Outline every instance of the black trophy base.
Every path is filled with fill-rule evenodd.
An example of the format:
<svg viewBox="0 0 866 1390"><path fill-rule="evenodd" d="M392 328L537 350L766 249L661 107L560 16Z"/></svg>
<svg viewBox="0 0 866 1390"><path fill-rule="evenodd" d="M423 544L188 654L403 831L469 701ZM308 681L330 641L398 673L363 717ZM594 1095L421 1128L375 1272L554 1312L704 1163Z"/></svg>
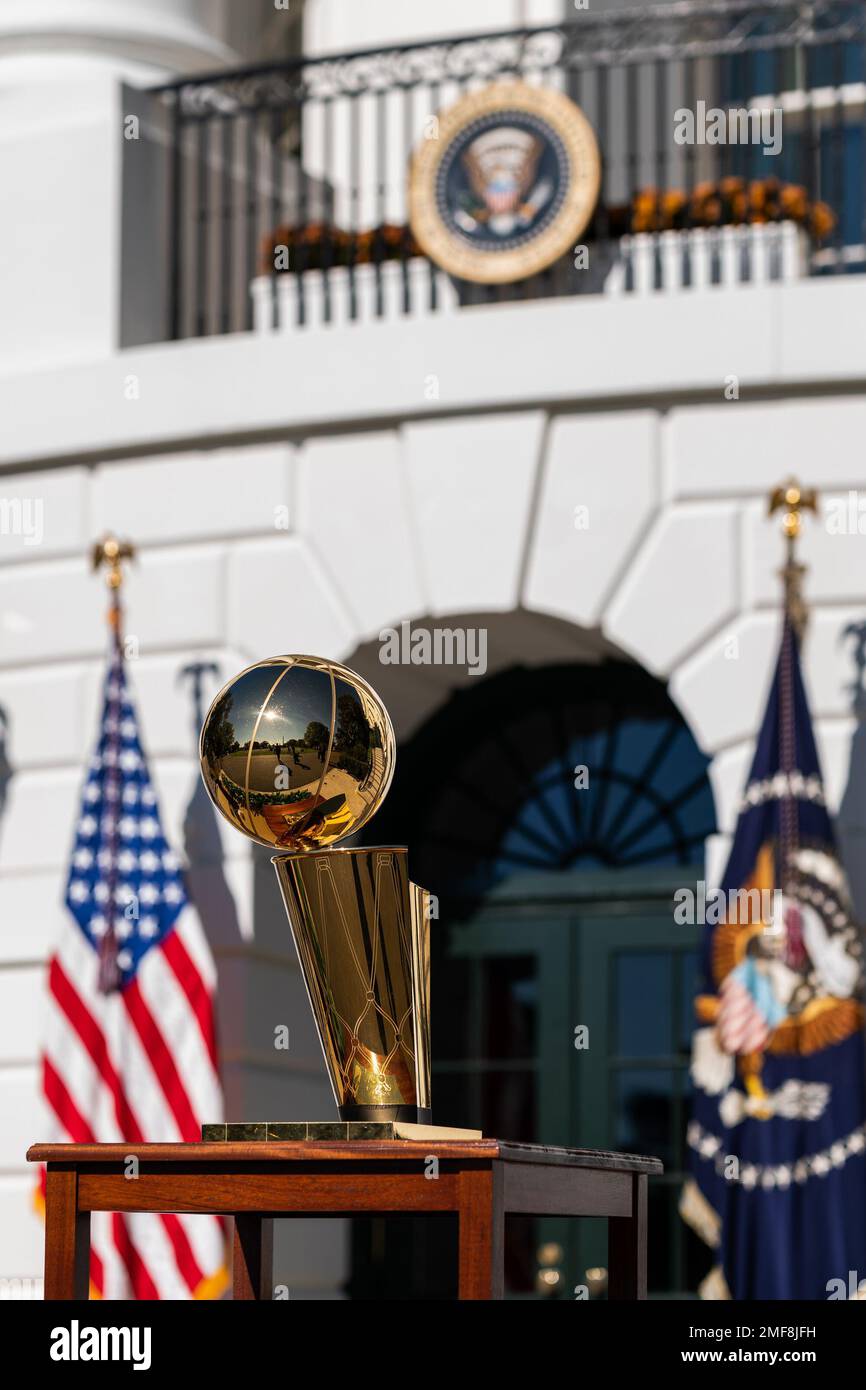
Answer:
<svg viewBox="0 0 866 1390"><path fill-rule="evenodd" d="M351 1123L366 1122L395 1122L432 1125L432 1110L410 1105L346 1105L338 1107L341 1120Z"/></svg>

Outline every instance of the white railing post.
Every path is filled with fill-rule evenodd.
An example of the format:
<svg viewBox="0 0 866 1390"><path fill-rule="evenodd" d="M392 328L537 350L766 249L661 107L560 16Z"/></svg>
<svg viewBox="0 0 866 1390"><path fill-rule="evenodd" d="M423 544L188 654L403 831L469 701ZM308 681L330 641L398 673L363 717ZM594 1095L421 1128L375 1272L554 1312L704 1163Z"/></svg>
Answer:
<svg viewBox="0 0 866 1390"><path fill-rule="evenodd" d="M751 228L750 246L751 264L751 282L755 284L766 284L770 278L770 239L768 235L768 228L766 224L756 223Z"/></svg>
<svg viewBox="0 0 866 1390"><path fill-rule="evenodd" d="M370 263L364 263L354 266L354 274L356 305L356 322L365 324L374 321L376 317L376 302L377 294L376 267Z"/></svg>
<svg viewBox="0 0 866 1390"><path fill-rule="evenodd" d="M711 270L710 247L706 229L702 228L693 228L688 234L690 246L691 280L691 289L704 290L711 284Z"/></svg>
<svg viewBox="0 0 866 1390"><path fill-rule="evenodd" d="M254 277L250 284L250 293L252 304L253 330L258 333L271 333L274 329L274 310L273 277L268 275Z"/></svg>
<svg viewBox="0 0 866 1390"><path fill-rule="evenodd" d="M741 261L741 240L739 228L731 225L726 225L721 228L720 245L720 280L723 287L732 287L740 284L742 280Z"/></svg>
<svg viewBox="0 0 866 1390"><path fill-rule="evenodd" d="M661 233L661 288L666 291L679 291L683 285L683 250L682 233L674 230L669 230Z"/></svg>
<svg viewBox="0 0 866 1390"><path fill-rule="evenodd" d="M383 262L380 269L382 292L382 308L384 321L397 321L402 317L404 288L403 271L401 262L392 260Z"/></svg>
<svg viewBox="0 0 866 1390"><path fill-rule="evenodd" d="M798 279L805 273L804 235L795 222L788 220L780 224L780 268L782 281L787 282Z"/></svg>
<svg viewBox="0 0 866 1390"><path fill-rule="evenodd" d="M431 285L431 273L430 264L424 257L411 257L407 263L407 270L409 285L409 311L412 318L426 317L430 315Z"/></svg>
<svg viewBox="0 0 866 1390"><path fill-rule="evenodd" d="M635 235L632 239L634 288L635 293L643 295L655 290L655 237L647 232Z"/></svg>
<svg viewBox="0 0 866 1390"><path fill-rule="evenodd" d="M300 278L299 292L303 294L304 316L304 327L315 329L325 325L325 308L323 272L318 269L305 271Z"/></svg>
<svg viewBox="0 0 866 1390"><path fill-rule="evenodd" d="M350 322L351 298L351 287L349 277L349 269L345 266L337 266L329 269L325 274L330 311L330 318L328 322L331 327L341 326Z"/></svg>
<svg viewBox="0 0 866 1390"><path fill-rule="evenodd" d="M279 332L290 332L297 325L296 302L296 284L297 276L292 272L284 272L276 275L277 328Z"/></svg>
<svg viewBox="0 0 866 1390"><path fill-rule="evenodd" d="M604 281L604 293L613 296L619 296L627 290L628 268L630 259L631 237L624 234L620 239L616 257Z"/></svg>

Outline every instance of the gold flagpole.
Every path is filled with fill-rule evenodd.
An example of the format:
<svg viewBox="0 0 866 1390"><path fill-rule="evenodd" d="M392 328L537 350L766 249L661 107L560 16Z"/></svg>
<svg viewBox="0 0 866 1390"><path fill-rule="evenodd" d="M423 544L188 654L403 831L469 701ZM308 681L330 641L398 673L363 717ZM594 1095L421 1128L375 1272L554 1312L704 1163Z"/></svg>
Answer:
<svg viewBox="0 0 866 1390"><path fill-rule="evenodd" d="M817 515L817 494L814 489L804 490L793 477L770 495L768 516L772 517L778 511L784 511L782 529L786 542L786 561L779 573L784 585L785 623L780 664L779 709L779 766L787 781L787 790L780 800L777 882L787 896L792 893L793 859L799 840L798 804L791 790L791 780L797 768L797 734L794 689L794 638L801 645L808 617L803 591L803 578L807 568L797 560L796 548L802 532L802 513L807 510Z"/></svg>
<svg viewBox="0 0 866 1390"><path fill-rule="evenodd" d="M777 511L784 511L782 531L786 541L786 561L779 573L783 581L785 612L797 637L801 641L804 634L808 615L802 591L802 582L807 568L796 560L796 547L802 531L802 514L806 509L817 515L817 492L813 489L803 490L795 478L789 478L783 485L774 489L769 498L768 516L772 517Z"/></svg>
<svg viewBox="0 0 866 1390"><path fill-rule="evenodd" d="M122 568L123 562L133 560L136 555L135 547L129 541L121 541L111 534L107 534L102 540L95 543L91 549L91 565L94 573L98 572L102 567L106 567L106 580L110 596L110 604L107 622L116 640L122 646L122 610L120 595L124 577Z"/></svg>
<svg viewBox="0 0 866 1390"><path fill-rule="evenodd" d="M109 682L109 712L111 716L107 752L104 769L104 790L107 836L105 847L108 851L107 888L104 916L105 928L100 940L99 959L99 989L106 994L119 989L121 982L116 929L118 873L117 858L120 846L118 826L121 772L119 763L121 743L120 720L122 693L118 682ZM118 669L124 658L121 592L124 577L123 562L135 558L134 545L109 534L91 548L91 563L94 574L105 566L109 598L108 622L114 648L113 661Z"/></svg>

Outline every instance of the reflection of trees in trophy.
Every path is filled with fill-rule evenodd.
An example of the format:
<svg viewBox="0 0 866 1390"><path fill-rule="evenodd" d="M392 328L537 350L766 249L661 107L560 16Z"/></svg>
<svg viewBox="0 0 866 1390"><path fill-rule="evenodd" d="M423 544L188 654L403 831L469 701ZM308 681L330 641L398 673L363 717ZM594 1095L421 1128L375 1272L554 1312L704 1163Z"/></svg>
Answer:
<svg viewBox="0 0 866 1390"><path fill-rule="evenodd" d="M230 752L237 751L239 746L236 739L234 727L229 718L233 703L232 693L227 693L219 701L215 709L215 718L208 724L205 735L207 755L218 758Z"/></svg>
<svg viewBox="0 0 866 1390"><path fill-rule="evenodd" d="M306 746L316 752L320 760L323 760L326 753L329 741L329 730L322 722L313 721L308 724L303 741Z"/></svg>

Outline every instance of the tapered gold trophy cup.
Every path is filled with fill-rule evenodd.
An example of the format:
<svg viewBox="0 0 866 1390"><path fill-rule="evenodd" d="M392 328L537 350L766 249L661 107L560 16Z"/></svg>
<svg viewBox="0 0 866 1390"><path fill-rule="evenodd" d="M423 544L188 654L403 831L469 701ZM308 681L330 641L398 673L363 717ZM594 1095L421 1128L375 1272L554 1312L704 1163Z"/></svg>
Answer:
<svg viewBox="0 0 866 1390"><path fill-rule="evenodd" d="M216 808L236 828L256 842L281 851L273 859L340 1117L344 1120L430 1123L429 895L409 880L406 847L336 848L338 842L362 828L386 796L395 766L395 739L389 716L377 695L360 676L335 662L308 656L280 656L245 669L217 695L203 723L200 748L203 779Z"/></svg>

